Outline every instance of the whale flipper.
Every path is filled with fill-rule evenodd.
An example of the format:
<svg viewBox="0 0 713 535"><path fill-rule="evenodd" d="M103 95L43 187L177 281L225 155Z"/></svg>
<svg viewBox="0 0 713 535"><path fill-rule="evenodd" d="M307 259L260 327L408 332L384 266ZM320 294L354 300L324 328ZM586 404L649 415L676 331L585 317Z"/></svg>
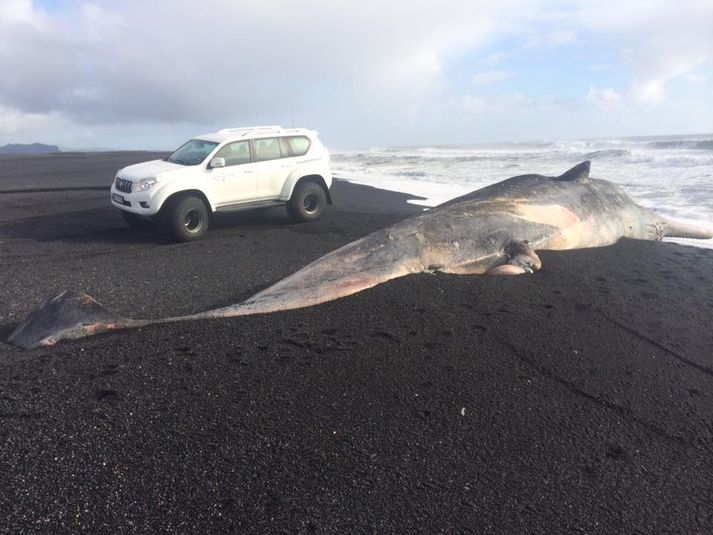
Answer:
<svg viewBox="0 0 713 535"><path fill-rule="evenodd" d="M528 241L524 240L519 242L511 242L505 249L506 259L506 263L496 266L487 271L485 275L511 275L530 274L541 269L542 263L535 251L530 245Z"/></svg>

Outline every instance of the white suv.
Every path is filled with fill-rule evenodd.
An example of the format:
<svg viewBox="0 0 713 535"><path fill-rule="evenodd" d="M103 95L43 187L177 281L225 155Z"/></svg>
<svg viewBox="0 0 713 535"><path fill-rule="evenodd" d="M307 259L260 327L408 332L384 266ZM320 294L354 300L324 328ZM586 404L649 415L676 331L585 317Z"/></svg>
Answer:
<svg viewBox="0 0 713 535"><path fill-rule="evenodd" d="M131 226L143 226L151 222L160 222L170 229L179 241L200 239L207 231L214 212L285 205L293 218L302 221L316 220L322 215L327 203L331 204L330 188L332 181L328 152L320 142L316 132L303 129L284 129L278 126L224 129L216 133L202 135L190 140L165 159L135 164L119 170L111 188L111 200Z"/></svg>

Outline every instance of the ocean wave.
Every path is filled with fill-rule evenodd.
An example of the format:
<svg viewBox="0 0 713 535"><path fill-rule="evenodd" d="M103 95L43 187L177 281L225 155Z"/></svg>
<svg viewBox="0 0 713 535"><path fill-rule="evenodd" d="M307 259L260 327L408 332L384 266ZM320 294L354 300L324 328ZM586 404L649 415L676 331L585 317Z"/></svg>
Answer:
<svg viewBox="0 0 713 535"><path fill-rule="evenodd" d="M648 144L651 148L661 150L669 150L674 149L681 150L690 150L713 151L713 139L682 139L678 140L663 140L653 141Z"/></svg>
<svg viewBox="0 0 713 535"><path fill-rule="evenodd" d="M592 176L617 182L639 202L674 217L688 217L713 222L713 140L713 135L691 136L693 135L616 139L570 140L550 140L542 142L388 148L331 151L334 176L357 182L415 194L427 199L423 204L434 205L456 196L522 173L536 173L554 177L587 158L593 160Z"/></svg>
<svg viewBox="0 0 713 535"><path fill-rule="evenodd" d="M626 149L601 149L595 151L584 154L583 157L587 159L608 158L617 158L629 156L632 153Z"/></svg>

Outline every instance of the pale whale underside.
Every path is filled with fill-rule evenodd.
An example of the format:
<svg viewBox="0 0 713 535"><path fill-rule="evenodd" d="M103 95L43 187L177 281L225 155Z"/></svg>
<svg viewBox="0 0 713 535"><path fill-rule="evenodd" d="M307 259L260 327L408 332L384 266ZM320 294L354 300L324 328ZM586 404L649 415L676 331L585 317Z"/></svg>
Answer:
<svg viewBox="0 0 713 535"><path fill-rule="evenodd" d="M26 348L51 345L63 339L79 338L106 331L177 321L258 314L310 306L343 297L408 274L435 271L459 274L519 274L536 272L541 266L536 250L559 250L612 245L622 237L655 240L668 236L706 239L713 237L710 231L668 220L637 204L614 183L589 178L590 161L576 166L560 176L525 175L514 177L454 199L424 213L368 235L321 257L292 275L238 304L187 316L148 320L135 320L117 316L86 294L68 291L62 293L31 314L10 335L8 342Z"/></svg>

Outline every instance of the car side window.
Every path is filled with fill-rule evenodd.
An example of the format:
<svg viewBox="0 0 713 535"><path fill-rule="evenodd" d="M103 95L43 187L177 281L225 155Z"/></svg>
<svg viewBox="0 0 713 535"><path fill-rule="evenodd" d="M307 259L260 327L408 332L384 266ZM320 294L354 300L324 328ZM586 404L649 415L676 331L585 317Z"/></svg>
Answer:
<svg viewBox="0 0 713 535"><path fill-rule="evenodd" d="M256 161L266 161L282 158L280 147L279 138L265 138L263 139L258 139L254 140L256 155Z"/></svg>
<svg viewBox="0 0 713 535"><path fill-rule="evenodd" d="M249 141L239 141L237 142L229 143L223 147L216 153L215 157L225 158L225 166L230 166L251 163Z"/></svg>
<svg viewBox="0 0 713 535"><path fill-rule="evenodd" d="M311 143L308 137L304 136L291 136L286 138L286 143L288 147L288 152L290 156L301 156L305 155L308 151L310 147Z"/></svg>

